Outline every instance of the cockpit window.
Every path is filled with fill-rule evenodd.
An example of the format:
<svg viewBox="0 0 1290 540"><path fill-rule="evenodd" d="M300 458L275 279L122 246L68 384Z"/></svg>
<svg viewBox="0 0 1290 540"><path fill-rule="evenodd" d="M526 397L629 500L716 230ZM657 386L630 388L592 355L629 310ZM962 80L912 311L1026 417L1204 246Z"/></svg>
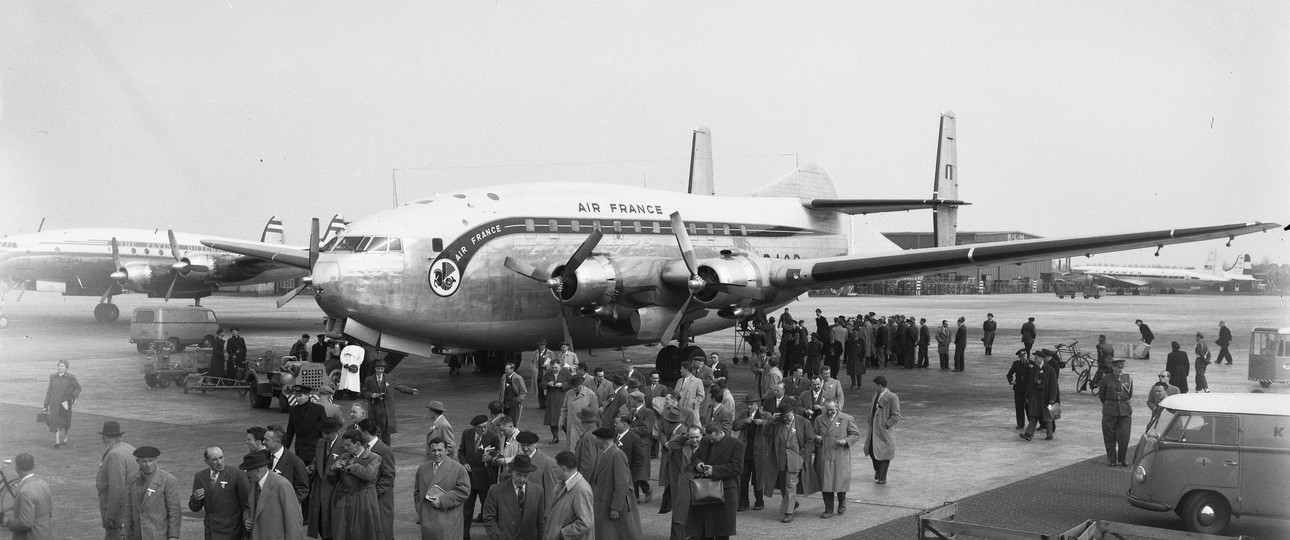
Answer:
<svg viewBox="0 0 1290 540"><path fill-rule="evenodd" d="M320 247L320 251L331 251L336 244L340 239L340 237L333 237L327 241L324 245Z"/></svg>
<svg viewBox="0 0 1290 540"><path fill-rule="evenodd" d="M364 237L358 236L348 236L346 237L342 237L338 243L333 247L332 251L343 252L351 252L355 251L364 239Z"/></svg>
<svg viewBox="0 0 1290 540"><path fill-rule="evenodd" d="M328 247L323 249L327 251L366 253L402 252L401 238L362 236L341 237L338 242L334 241L328 243Z"/></svg>

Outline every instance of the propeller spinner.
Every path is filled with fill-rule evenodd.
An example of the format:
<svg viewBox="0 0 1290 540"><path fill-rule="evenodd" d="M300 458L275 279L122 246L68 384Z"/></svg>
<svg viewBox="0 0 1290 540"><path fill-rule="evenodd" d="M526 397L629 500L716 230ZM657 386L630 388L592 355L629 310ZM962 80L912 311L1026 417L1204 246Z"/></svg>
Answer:
<svg viewBox="0 0 1290 540"><path fill-rule="evenodd" d="M602 238L602 232L597 229L588 236L565 264L555 267L554 272L549 274L545 271L527 263L508 257L504 260L504 266L517 273L534 280L545 283L561 302L572 297L577 285L576 271L592 253ZM564 333L565 343L572 344L565 307L562 302L561 307L561 319Z"/></svg>

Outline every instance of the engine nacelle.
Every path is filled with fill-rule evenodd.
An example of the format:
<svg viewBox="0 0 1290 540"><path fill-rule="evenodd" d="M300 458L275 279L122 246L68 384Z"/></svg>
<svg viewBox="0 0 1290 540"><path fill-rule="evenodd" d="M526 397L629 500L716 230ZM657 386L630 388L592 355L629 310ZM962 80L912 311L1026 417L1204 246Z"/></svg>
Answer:
<svg viewBox="0 0 1290 540"><path fill-rule="evenodd" d="M179 274L188 279L196 281L205 281L210 278L214 270L215 260L211 257L204 255L190 255L182 258L178 261L185 264Z"/></svg>
<svg viewBox="0 0 1290 540"><path fill-rule="evenodd" d="M762 296L774 296L768 285L764 285L764 276L768 275L769 259L740 256L727 256L717 259L698 260L698 276L708 285L694 293L694 299L700 305L707 308L722 309L749 306ZM735 287L721 287L716 284L731 285Z"/></svg>
<svg viewBox="0 0 1290 540"><path fill-rule="evenodd" d="M137 292L143 292L149 290L156 281L164 277L161 273L157 272L153 267L145 262L137 261L133 262L125 262L114 277L119 277L118 283L125 287L133 290Z"/></svg>
<svg viewBox="0 0 1290 540"><path fill-rule="evenodd" d="M606 304L613 301L613 293L617 283L617 273L610 258L599 256L593 256L586 259L577 269L574 276L562 276L565 264L559 264L552 268L551 274L562 282L561 287L551 290L559 301L567 306L580 307Z"/></svg>
<svg viewBox="0 0 1290 540"><path fill-rule="evenodd" d="M573 279L562 279L562 286L553 292L562 303L568 306L579 308L583 315L619 319L624 317L623 307L632 308L657 304L664 300L671 300L678 304L684 299L673 291L667 290L662 277L663 269L669 259L657 257L633 257L613 258L599 255L587 258L578 268ZM558 265L551 269L552 275L561 274L564 265Z"/></svg>

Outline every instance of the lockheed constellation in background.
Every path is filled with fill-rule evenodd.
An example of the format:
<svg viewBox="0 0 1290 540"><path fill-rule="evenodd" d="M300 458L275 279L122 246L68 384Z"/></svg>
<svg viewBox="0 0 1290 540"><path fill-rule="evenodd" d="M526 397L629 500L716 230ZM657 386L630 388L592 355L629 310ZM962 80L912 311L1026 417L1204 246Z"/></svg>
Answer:
<svg viewBox="0 0 1290 540"><path fill-rule="evenodd" d="M602 348L672 342L657 354L666 378L681 360L703 355L688 337L729 328L746 315L781 308L809 289L952 270L1233 237L1280 226L1256 222L1092 236L952 246L959 206L953 113L942 114L933 198L924 200L837 200L832 182L822 170L807 165L741 198L712 195L710 135L704 128L694 131L690 194L613 185L566 183L528 183L465 189L415 201L356 221L344 236L325 245L312 240L308 253L278 245L202 240L207 246L293 265L311 273L304 281L327 316L328 331L385 354L389 364L407 356L477 352L476 361L491 368L530 349L537 338L571 341L579 348ZM850 214L931 208L939 247L903 251L871 231L852 231ZM382 249L354 250L359 244L380 245Z"/></svg>
<svg viewBox="0 0 1290 540"><path fill-rule="evenodd" d="M144 293L153 298L192 298L196 303L220 287L258 284L302 277L308 273L294 266L203 246L200 240L211 236L157 229L88 228L53 230L0 238L0 279L6 281L0 302L14 289L22 287L19 298L31 282L55 282L63 284L65 296L97 296L101 300L94 308L94 318L101 322L114 322L119 316L119 308L111 302L114 295L130 292ZM265 224L260 242L298 250L308 248L283 246L283 223L275 215ZM330 236L344 231L344 219L338 214L332 218L327 231Z"/></svg>

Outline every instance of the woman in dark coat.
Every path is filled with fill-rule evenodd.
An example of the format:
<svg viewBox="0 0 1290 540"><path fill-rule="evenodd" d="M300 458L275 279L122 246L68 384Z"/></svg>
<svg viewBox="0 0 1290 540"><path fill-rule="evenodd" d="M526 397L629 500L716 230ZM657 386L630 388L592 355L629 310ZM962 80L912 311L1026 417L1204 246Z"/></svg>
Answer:
<svg viewBox="0 0 1290 540"><path fill-rule="evenodd" d="M55 433L55 449L67 445L68 431L70 426L72 405L79 396L81 388L75 376L68 372L69 363L65 360L59 360L57 364L57 373L51 375L42 411L49 413L48 425L50 432Z"/></svg>
<svg viewBox="0 0 1290 540"><path fill-rule="evenodd" d="M1051 440L1053 436L1053 431L1047 407L1051 404L1059 403L1058 380L1057 370L1052 363L1046 361L1050 354L1048 350L1042 350L1035 355L1042 363L1038 365L1032 364L1026 382L1026 412L1028 419L1028 423L1023 433L1019 434L1022 439L1032 440L1038 422L1044 422L1049 428L1045 440Z"/></svg>
<svg viewBox="0 0 1290 540"><path fill-rule="evenodd" d="M382 537L380 508L375 487L382 461L380 456L371 451L364 442L360 431L349 431L342 437L345 452L333 465L328 472L328 481L335 485L332 519L333 540L363 540Z"/></svg>
<svg viewBox="0 0 1290 540"><path fill-rule="evenodd" d="M1181 350L1181 346L1176 340L1170 343L1172 350L1167 357L1165 370L1169 372L1170 376L1170 384L1180 389L1181 393L1186 393L1188 388L1188 378L1191 367L1187 353Z"/></svg>

